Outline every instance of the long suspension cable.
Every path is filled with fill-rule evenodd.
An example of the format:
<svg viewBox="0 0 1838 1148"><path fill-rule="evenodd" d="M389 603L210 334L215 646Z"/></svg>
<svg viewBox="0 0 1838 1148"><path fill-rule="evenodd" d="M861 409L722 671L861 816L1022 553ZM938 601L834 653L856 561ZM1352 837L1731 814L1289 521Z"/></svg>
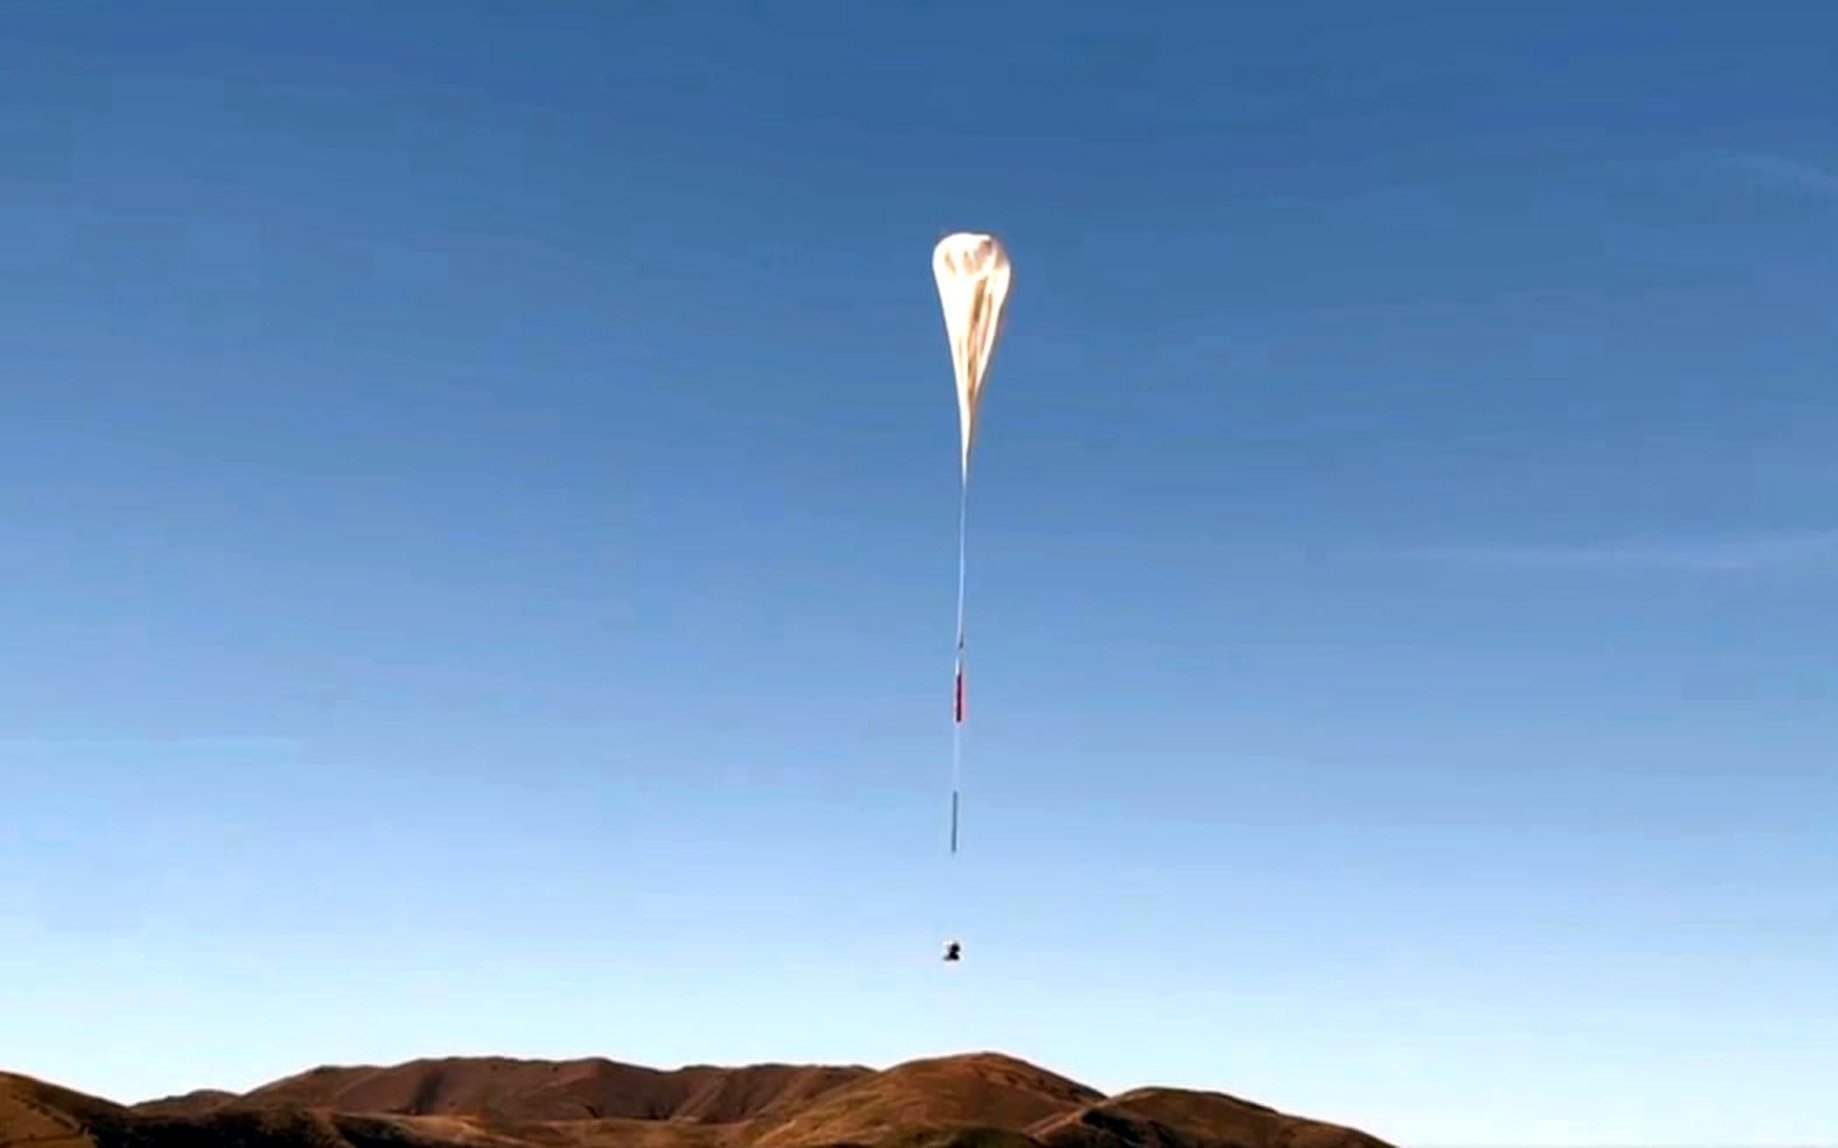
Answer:
<svg viewBox="0 0 1838 1148"><path fill-rule="evenodd" d="M950 849L953 856L958 852L962 780L962 739L965 716L965 597L966 573L967 471L961 488L958 526L958 576L957 593L953 740Z"/></svg>

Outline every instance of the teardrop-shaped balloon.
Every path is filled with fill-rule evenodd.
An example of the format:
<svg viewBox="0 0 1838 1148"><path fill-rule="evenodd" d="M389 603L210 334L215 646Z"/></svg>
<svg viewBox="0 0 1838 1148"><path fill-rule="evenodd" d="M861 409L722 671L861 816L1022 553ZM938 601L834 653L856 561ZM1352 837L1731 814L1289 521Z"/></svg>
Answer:
<svg viewBox="0 0 1838 1148"><path fill-rule="evenodd" d="M1010 259L997 238L986 234L961 232L944 237L934 248L933 267L945 320L955 372L960 414L962 478L967 483L969 457L975 440L976 416L980 397L999 334L1012 276Z"/></svg>

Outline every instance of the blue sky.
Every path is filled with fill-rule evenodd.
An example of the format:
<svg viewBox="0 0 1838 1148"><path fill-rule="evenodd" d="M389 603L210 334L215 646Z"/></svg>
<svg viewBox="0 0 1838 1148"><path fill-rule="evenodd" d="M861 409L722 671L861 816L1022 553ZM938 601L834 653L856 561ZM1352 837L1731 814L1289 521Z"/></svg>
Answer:
<svg viewBox="0 0 1838 1148"><path fill-rule="evenodd" d="M871 1062L993 1046L1113 1089L1151 1082L1224 1089L1419 1145L1833 1143L1838 1131L1838 851L1833 850L1838 624L1838 144L1829 110L1838 15L1546 5L1538 16L1398 8L1007 3L592 5L135 5L13 3L0 56L0 317L8 390L0 411L0 794L0 1064L122 1099L260 1081L310 1066L468 1052L680 1062L773 1059ZM971 698L964 853L945 856L958 428L928 249L958 227L1002 234L1017 266L1010 321L983 406L970 519ZM935 960L946 935L965 938L962 968Z"/></svg>

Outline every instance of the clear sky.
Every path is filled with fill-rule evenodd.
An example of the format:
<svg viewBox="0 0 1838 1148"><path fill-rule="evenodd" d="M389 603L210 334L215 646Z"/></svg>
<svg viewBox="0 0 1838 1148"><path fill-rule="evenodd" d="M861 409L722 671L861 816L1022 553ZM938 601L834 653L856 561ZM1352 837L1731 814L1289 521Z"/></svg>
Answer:
<svg viewBox="0 0 1838 1148"><path fill-rule="evenodd" d="M313 1065L468 1052L678 1062L854 1061L998 1047L1110 1089L1150 1082L1223 1089L1418 1145L1838 1143L1838 780L1838 132L1838 16L1539 5L1539 16L1360 6L1047 3L119 4L9 3L0 48L0 561L0 1064L124 1100L203 1086L241 1088ZM1014 301L983 408L970 518L971 681L964 853L945 855L958 431L929 247L954 228L999 232L1016 262Z"/></svg>

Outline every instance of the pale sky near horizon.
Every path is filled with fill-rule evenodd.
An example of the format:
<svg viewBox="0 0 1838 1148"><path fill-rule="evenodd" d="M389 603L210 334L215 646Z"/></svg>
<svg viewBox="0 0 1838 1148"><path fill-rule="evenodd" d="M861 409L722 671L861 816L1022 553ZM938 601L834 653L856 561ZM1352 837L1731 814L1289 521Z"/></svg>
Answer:
<svg viewBox="0 0 1838 1148"><path fill-rule="evenodd" d="M1838 706L1838 10L1555 4L1504 16L1425 6L1030 3L140 4L38 0L8 4L0 47L0 491L0 1065L117 1099L253 1084L314 1065L468 1053L680 1062L864 1062L994 1047L1113 1091L1145 1082L1220 1089L1418 1146L1838 1144ZM1000 233L1017 268L1010 321L984 401L970 518L971 681L964 853L945 856L958 428L929 250L958 227Z"/></svg>

